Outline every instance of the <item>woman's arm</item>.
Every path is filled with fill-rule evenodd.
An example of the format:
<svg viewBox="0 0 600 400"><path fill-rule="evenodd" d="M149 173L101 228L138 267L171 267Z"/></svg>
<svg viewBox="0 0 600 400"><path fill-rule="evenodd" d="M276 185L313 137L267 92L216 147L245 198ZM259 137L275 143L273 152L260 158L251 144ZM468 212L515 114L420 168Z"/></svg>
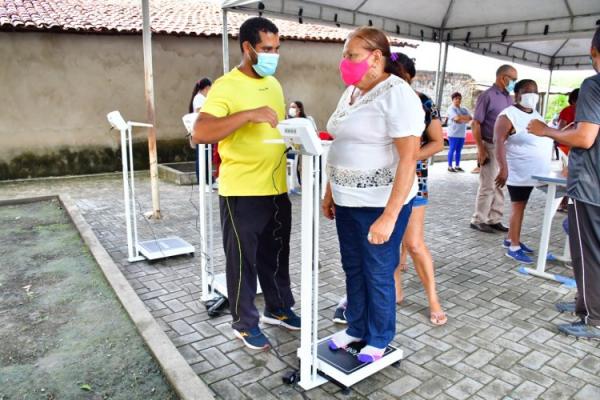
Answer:
<svg viewBox="0 0 600 400"><path fill-rule="evenodd" d="M335 203L334 205L330 182L327 182L326 187L326 191L321 205L323 214L327 219L333 220L335 217Z"/></svg>
<svg viewBox="0 0 600 400"><path fill-rule="evenodd" d="M399 156L399 160L391 194L383 213L371 226L369 231L370 235L368 239L371 244L382 244L388 241L394 229L399 214L411 189L416 176L415 171L420 138L413 136L408 136L394 139L394 144Z"/></svg>
<svg viewBox="0 0 600 400"><path fill-rule="evenodd" d="M511 121L504 115L500 115L496 121L494 129L494 138L496 158L499 165L499 171L497 176L495 179L496 186L501 188L505 185L508 177L508 168L506 158L506 150L505 141L508 139L509 135L513 128Z"/></svg>
<svg viewBox="0 0 600 400"><path fill-rule="evenodd" d="M427 128L426 133L429 139L429 142L420 148L417 155L417 160L425 160L429 158L443 149L444 142L443 139L443 132L441 123L439 119L433 119Z"/></svg>

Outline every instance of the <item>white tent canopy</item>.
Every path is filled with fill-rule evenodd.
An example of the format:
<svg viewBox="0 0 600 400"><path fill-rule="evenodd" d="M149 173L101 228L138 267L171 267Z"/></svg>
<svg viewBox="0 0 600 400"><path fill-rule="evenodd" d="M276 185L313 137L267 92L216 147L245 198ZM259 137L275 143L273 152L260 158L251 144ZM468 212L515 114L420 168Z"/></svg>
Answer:
<svg viewBox="0 0 600 400"><path fill-rule="evenodd" d="M590 40L600 18L600 0L434 0L419 2L411 0L226 0L221 3L224 9L236 8L241 11L276 15L294 19L310 20L322 23L354 26L369 25L385 30L392 35L435 42L443 42L477 53L552 70L585 68L589 67L589 56Z"/></svg>

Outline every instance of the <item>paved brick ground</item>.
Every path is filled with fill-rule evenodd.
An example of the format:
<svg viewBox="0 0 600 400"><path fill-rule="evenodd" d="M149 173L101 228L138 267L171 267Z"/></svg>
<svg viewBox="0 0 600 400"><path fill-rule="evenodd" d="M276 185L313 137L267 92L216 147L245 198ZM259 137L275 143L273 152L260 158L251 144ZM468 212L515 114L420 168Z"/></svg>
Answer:
<svg viewBox="0 0 600 400"><path fill-rule="evenodd" d="M557 334L555 324L572 320L571 316L559 315L553 308L553 302L572 299L575 292L556 283L516 273L517 265L503 255L500 234L479 234L468 227L477 185L477 175L447 173L442 162L431 169L431 204L427 211L426 238L435 259L439 292L450 321L445 327L433 327L428 323L426 298L413 270L407 274L405 303L398 308L397 334L394 343L404 349L406 357L399 368L391 367L354 386L350 396L342 394L332 383L307 392L281 384L281 373L297 363L295 354L300 335L280 329L267 328L266 332L277 345L281 359L274 352L262 353L247 350L231 334L229 315L210 319L200 301L199 257L181 257L153 263L142 262L131 264L127 262L121 182L118 176L77 179L58 179L19 183L0 184L0 198L21 197L63 192L73 197L102 243L120 266L137 293L197 373L223 399L259 398L312 399L478 399L600 399L600 342L579 341ZM161 183L161 204L164 220L139 223L141 238L177 234L195 245L199 244L195 207L197 200L195 189ZM337 301L344 292L344 280L340 265L337 240L333 223L322 221L320 309L320 334L325 335L336 330L330 319ZM537 246L545 197L536 190L526 216L524 227L524 242ZM295 295L299 300L299 197L293 196L294 222L291 260ZM139 209L150 210L149 180L141 175L138 179ZM555 220L550 249L559 254L563 244L559 217ZM222 251L218 246L214 258L219 270L223 264ZM553 272L570 275L568 268L556 265L551 268ZM219 243L218 222L215 229ZM473 164L465 163L469 171Z"/></svg>

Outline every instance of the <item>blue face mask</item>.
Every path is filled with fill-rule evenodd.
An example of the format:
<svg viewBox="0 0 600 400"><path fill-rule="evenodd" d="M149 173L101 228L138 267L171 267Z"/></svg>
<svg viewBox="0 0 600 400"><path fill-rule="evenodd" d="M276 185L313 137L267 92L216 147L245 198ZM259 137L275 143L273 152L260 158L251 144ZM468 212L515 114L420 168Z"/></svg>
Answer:
<svg viewBox="0 0 600 400"><path fill-rule="evenodd" d="M274 75L276 71L278 63L279 54L271 53L261 53L257 52L252 48L257 56L257 60L256 64L252 65L253 69L259 76L264 77Z"/></svg>
<svg viewBox="0 0 600 400"><path fill-rule="evenodd" d="M513 92L516 84L516 80L511 80L507 86L506 89L509 93Z"/></svg>

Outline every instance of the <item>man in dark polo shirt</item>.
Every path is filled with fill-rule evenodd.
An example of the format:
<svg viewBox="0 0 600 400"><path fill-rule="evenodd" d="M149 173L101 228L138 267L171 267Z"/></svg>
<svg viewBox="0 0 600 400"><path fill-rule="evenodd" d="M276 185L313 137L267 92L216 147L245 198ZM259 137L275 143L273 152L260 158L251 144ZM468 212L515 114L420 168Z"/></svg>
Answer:
<svg viewBox="0 0 600 400"><path fill-rule="evenodd" d="M475 207L475 211L471 219L470 227L483 232L492 233L498 231L507 232L508 228L501 223L504 206L504 197L502 189L495 185L495 178L498 172L498 164L496 159L493 140L494 134L494 127L498 114L514 102L510 94L518 78L516 69L509 65L502 65L496 72L496 78L495 83L478 97L472 122L472 130L478 149L478 161L480 166L479 185Z"/></svg>
<svg viewBox="0 0 600 400"><path fill-rule="evenodd" d="M600 127L600 27L598 27L592 41L591 52L592 64L597 74L584 80L580 89L575 117L576 127L566 131L561 131L550 128L539 121L532 121L528 127L528 131L536 135L549 137L560 143L571 147L569 154L567 193L571 200L568 208L569 236L573 267L578 293L576 302L567 307L581 318L572 324L562 324L558 326L559 331L571 336L600 340Z"/></svg>

